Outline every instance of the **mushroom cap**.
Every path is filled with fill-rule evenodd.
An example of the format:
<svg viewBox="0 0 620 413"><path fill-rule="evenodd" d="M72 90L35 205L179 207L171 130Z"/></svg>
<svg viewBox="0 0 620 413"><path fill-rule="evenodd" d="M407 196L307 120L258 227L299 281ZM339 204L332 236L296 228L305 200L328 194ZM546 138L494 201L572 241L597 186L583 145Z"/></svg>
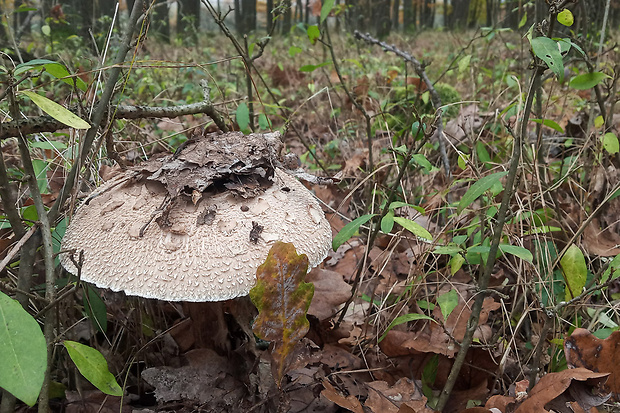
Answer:
<svg viewBox="0 0 620 413"><path fill-rule="evenodd" d="M272 184L260 194L250 198L244 198L230 190L203 192L198 199L187 196L178 196L168 203L165 219L152 221L154 211L160 211L170 197L168 189L160 181L145 179L136 180L133 171L110 181L98 189L97 195L77 210L62 240L62 250L74 250L76 254L61 254L60 261L69 272L77 275L78 271L73 261L78 261L78 252L83 251L80 274L82 279L100 287L144 297L172 301L219 301L247 295L256 282L256 270L265 260L272 245L277 241L293 243L299 253L308 255L310 267L318 266L326 256L331 245L331 229L319 204L310 191L283 170L274 169Z"/></svg>

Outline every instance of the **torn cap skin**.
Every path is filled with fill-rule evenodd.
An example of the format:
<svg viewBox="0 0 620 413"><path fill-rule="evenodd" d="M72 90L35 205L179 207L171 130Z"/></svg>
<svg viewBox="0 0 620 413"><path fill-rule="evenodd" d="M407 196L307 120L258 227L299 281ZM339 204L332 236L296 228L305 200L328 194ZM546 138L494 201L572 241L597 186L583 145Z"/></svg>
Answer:
<svg viewBox="0 0 620 413"><path fill-rule="evenodd" d="M299 253L307 254L311 268L320 265L331 245L331 229L317 200L302 184L282 170L272 166L278 162L271 153L256 157L259 150L273 151L269 143L262 149L253 141L264 141L263 135L255 134L245 136L238 132L203 137L208 145L190 144L173 155L147 162L102 186L75 214L63 238L62 249L75 251L72 261L71 254L61 254L61 263L71 273L78 274L75 263L83 250L80 278L101 287L143 297L172 301L220 301L246 295L255 284L257 267L265 260L272 245L277 241L293 243ZM227 153L231 142L244 142L251 147L252 159ZM224 157L203 155L211 150L224 153ZM189 184L182 184L181 177Z"/></svg>

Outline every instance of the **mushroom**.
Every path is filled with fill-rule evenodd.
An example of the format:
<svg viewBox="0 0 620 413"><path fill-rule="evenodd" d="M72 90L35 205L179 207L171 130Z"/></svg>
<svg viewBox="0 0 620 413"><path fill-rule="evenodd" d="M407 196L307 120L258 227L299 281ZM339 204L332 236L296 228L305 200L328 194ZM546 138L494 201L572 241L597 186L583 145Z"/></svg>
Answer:
<svg viewBox="0 0 620 413"><path fill-rule="evenodd" d="M279 167L278 155L282 146L279 133L243 135L240 131L222 134L211 134L190 140L172 155L150 160L103 185L78 209L66 231L62 243L62 249L79 252L80 260L73 254L61 254L60 262L68 271L97 286L138 296L163 300L197 302L226 300L246 295L255 284L257 267L265 260L272 244L278 241L293 243L298 252L308 255L310 268L321 264L331 245L331 229L319 204L310 191Z"/></svg>

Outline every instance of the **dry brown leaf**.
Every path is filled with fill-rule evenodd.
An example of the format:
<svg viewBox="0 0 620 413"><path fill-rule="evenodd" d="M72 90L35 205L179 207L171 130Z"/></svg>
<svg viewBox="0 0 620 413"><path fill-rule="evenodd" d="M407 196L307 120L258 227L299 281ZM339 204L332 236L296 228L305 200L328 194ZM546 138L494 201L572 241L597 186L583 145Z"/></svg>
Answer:
<svg viewBox="0 0 620 413"><path fill-rule="evenodd" d="M320 394L325 397L329 400L335 403L339 406L355 413L364 413L363 407L357 398L352 395L345 396L334 388L325 378L322 383L323 383L324 389Z"/></svg>
<svg viewBox="0 0 620 413"><path fill-rule="evenodd" d="M66 391L67 404L65 412L70 413L132 413L132 407L128 405L130 400L128 396L124 398L107 395L98 390L88 390L81 393L74 391Z"/></svg>
<svg viewBox="0 0 620 413"><path fill-rule="evenodd" d="M367 383L369 390L369 396L364 405L374 413L398 413L402 404L411 401L420 401L427 402L426 398L421 392L412 380L405 378L401 378L391 387L386 381L376 381Z"/></svg>
<svg viewBox="0 0 620 413"><path fill-rule="evenodd" d="M351 329L348 337L342 338L338 340L338 343L341 344L352 346L356 346L357 345L361 342L362 338L362 328L356 325L353 325Z"/></svg>
<svg viewBox="0 0 620 413"><path fill-rule="evenodd" d="M324 320L331 317L340 305L344 303L351 295L351 285L345 282L339 273L316 267L307 274L305 281L314 284L314 295L307 313L315 316L320 320Z"/></svg>
<svg viewBox="0 0 620 413"><path fill-rule="evenodd" d="M359 176L361 170L365 169L368 158L368 151L369 150L365 149L346 159L344 167L342 169L342 176L345 178L355 177Z"/></svg>
<svg viewBox="0 0 620 413"><path fill-rule="evenodd" d="M620 234L610 231L609 227L602 229L598 218L594 218L590 224L585 229L583 235L583 245L587 252L592 255L606 257L615 256L620 253Z"/></svg>
<svg viewBox="0 0 620 413"><path fill-rule="evenodd" d="M342 369L349 370L356 370L362 368L363 363L359 357L344 349L327 343L320 354L320 362L334 370Z"/></svg>
<svg viewBox="0 0 620 413"><path fill-rule="evenodd" d="M458 341L462 340L465 333L467 322L471 314L471 309L465 303L462 297L459 298L460 303L452 312L447 319L443 327L435 323L429 323L410 340L402 342L402 346L406 348L414 349L420 352L431 352L445 355L452 358L458 352L459 346L451 339L450 335ZM487 297L484 301L483 307L479 321L479 327L476 331L475 338L487 339L491 330L480 328L488 321L489 313L499 308L500 304L496 302L491 297ZM443 320L440 309L438 305L434 310L433 314L437 320Z"/></svg>
<svg viewBox="0 0 620 413"><path fill-rule="evenodd" d="M404 402L399 408L398 413L434 413L435 411L431 409L426 406L426 397L424 400Z"/></svg>
<svg viewBox="0 0 620 413"><path fill-rule="evenodd" d="M515 399L514 397L499 395L494 395L485 403L485 408L489 409L493 408L497 409L502 412L507 412L507 410L510 405L515 403Z"/></svg>
<svg viewBox="0 0 620 413"><path fill-rule="evenodd" d="M578 328L565 340L564 347L566 359L569 367L583 367L595 372L606 373L610 374L604 385L604 389L613 393L612 396L615 401L620 401L620 331L613 332L608 338L603 340L596 337L586 329Z"/></svg>
<svg viewBox="0 0 620 413"><path fill-rule="evenodd" d="M590 387L596 387L604 381L609 373L596 373L584 368L577 368L575 369L570 369L555 373L550 373L543 376L530 392L528 397L517 409L514 413L519 413L546 412L550 411L547 405L554 400L567 392L567 396L573 399L565 401L576 401L573 395L577 391L568 389L576 382L585 382Z"/></svg>

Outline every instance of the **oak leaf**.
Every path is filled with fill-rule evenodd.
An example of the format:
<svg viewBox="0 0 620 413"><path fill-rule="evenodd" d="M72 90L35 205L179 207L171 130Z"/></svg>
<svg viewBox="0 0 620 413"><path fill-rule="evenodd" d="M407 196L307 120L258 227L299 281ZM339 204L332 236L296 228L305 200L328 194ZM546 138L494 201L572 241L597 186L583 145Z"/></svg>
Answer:
<svg viewBox="0 0 620 413"><path fill-rule="evenodd" d="M308 267L308 259L306 255L298 255L292 243L276 242L271 249L265 261L257 270L257 284L250 292L250 298L260 312L253 326L254 333L260 338L271 342L270 348L273 359L272 366L274 378L279 386L284 375L298 354L295 350L309 329L309 323L306 317L314 292L313 284L304 282Z"/></svg>

